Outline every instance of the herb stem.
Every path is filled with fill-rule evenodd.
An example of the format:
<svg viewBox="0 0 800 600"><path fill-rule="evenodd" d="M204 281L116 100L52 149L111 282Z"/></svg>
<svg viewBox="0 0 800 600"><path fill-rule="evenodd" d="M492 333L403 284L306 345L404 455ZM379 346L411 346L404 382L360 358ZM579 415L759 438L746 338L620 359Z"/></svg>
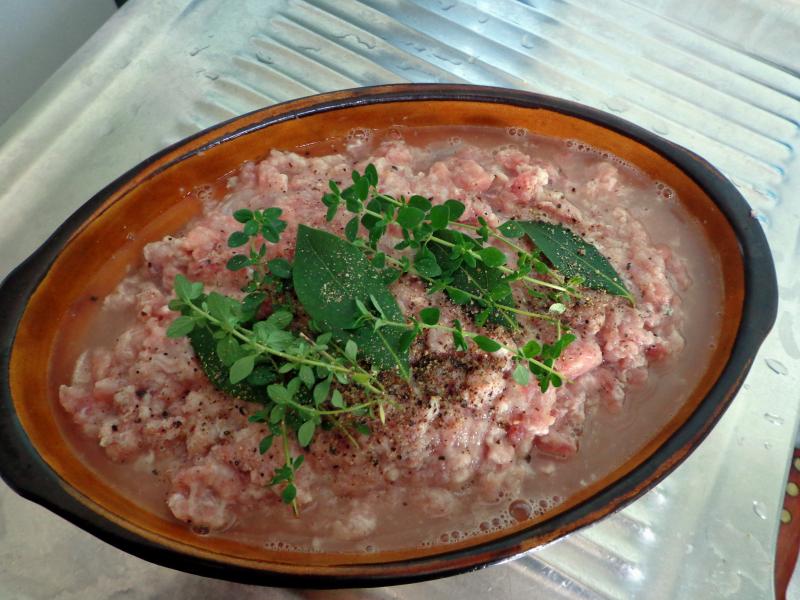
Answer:
<svg viewBox="0 0 800 600"><path fill-rule="evenodd" d="M503 311L511 312L522 316L554 322L557 320L548 314L528 311L513 306L497 303L492 303L493 307ZM451 289L463 294L473 300L480 301L484 300L482 297L457 287L449 285L444 289ZM429 283L434 284L438 283L435 279L422 274L412 266L409 267L409 272ZM404 265L401 261L391 256L386 255L385 259L394 265L402 268ZM373 254L377 251L367 247L364 250Z"/></svg>
<svg viewBox="0 0 800 600"><path fill-rule="evenodd" d="M192 302L186 304L194 311L210 322L233 335L261 354L270 354L294 363L323 368L352 376L358 371L333 363L327 363L289 354L259 343L245 333L251 333L238 326L232 326L219 320ZM377 395L383 395L384 391L375 386L369 381L360 381L356 379L357 383L369 391ZM369 379L374 379L371 375Z"/></svg>
<svg viewBox="0 0 800 600"><path fill-rule="evenodd" d="M532 284L548 288L565 293L571 296L575 294L563 286L525 275L521 279ZM452 248L456 247L456 245L433 234L431 234L427 239L443 247ZM364 208L361 212L380 219L385 216L372 210ZM514 274L517 272L504 265L497 267L503 272L507 274ZM478 261L483 261L478 253L470 249L468 251L469 255Z"/></svg>
<svg viewBox="0 0 800 600"><path fill-rule="evenodd" d="M294 465L289 450L289 443L286 425L285 418L280 421L281 432L283 447L285 465L291 474L291 476L286 485L294 485ZM299 509L296 497L291 500L291 503L293 512L295 517L299 517Z"/></svg>
<svg viewBox="0 0 800 600"><path fill-rule="evenodd" d="M439 324L429 325L423 322L413 323L406 323L387 320L383 319L379 319L371 314L372 319L380 323L381 326L392 326L400 328L411 329L418 327L425 329L437 329L441 331L445 331L452 334L459 333L468 338L475 338L481 335L477 333L458 329L444 325ZM525 360L539 367L553 375L559 376L562 380L567 380L564 376L550 366L533 358L526 358ZM516 356L519 355L519 349L511 347L500 342L495 342L501 347L498 349L503 349Z"/></svg>

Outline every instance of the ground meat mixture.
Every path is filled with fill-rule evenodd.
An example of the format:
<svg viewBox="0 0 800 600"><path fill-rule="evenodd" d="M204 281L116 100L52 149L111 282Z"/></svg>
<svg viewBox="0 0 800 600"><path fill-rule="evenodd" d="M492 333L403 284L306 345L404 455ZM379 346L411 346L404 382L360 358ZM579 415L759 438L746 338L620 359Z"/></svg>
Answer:
<svg viewBox="0 0 800 600"><path fill-rule="evenodd" d="M388 413L387 425L359 438L358 450L335 430L318 432L297 478L299 509L315 525L314 539L364 540L379 527L384 514L394 510L411 511L434 518L455 511L460 501L496 502L500 495L513 495L530 471L530 457L544 455L565 459L578 452L581 433L591 410L621 410L628 390L648 380L648 366L683 348L680 291L690 283L682 261L670 247L653 244L643 224L631 214L626 200L635 193L620 172L625 169L610 158L597 157L583 166L579 177L528 148L461 144L443 151L393 140L367 147L356 144L341 153L314 158L275 150L263 161L243 164L222 201L208 201L203 215L181 234L147 245L142 269L127 277L103 303L103 312L132 315L130 325L110 347L95 347L82 354L70 384L60 387L60 402L85 437L98 442L110 460L157 472L167 486L166 503L174 517L204 532L234 527L252 512L287 520L291 513L268 484L275 467L284 462L280 443L262 456L257 449L266 429L247 420L257 406L233 400L216 390L203 375L187 339L168 339L164 333L176 315L167 307L175 274L181 273L225 294L238 295L247 275L224 268L232 253L225 241L240 226L231 215L235 209L279 206L289 226L269 255L291 257L298 223L342 233L346 214L327 224L320 199L331 179L346 185L354 168L361 170L371 161L378 169L381 192L397 195L421 194L439 203L453 197L467 205L462 220L474 224L479 216L496 226L509 219L542 219L564 224L596 246L609 259L635 297L637 304L589 290L565 318L577 338L556 364L569 382L541 393L535 381L523 388L511 379L512 361L507 352L455 351L451 337L431 329L411 349L413 384L386 377L384 382L399 401ZM407 275L391 287L403 312L410 314L430 305L441 306L443 323L471 318L440 295L430 296L421 282ZM547 341L553 334L545 324L523 321L528 336ZM486 334L511 341L507 332L495 327ZM564 162L577 151L563 145Z"/></svg>

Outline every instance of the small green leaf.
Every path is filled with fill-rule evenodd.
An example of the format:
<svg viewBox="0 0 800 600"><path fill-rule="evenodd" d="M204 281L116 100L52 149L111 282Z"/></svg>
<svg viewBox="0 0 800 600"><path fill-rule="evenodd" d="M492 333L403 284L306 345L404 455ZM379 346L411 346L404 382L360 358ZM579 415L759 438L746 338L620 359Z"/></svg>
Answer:
<svg viewBox="0 0 800 600"><path fill-rule="evenodd" d="M295 471L303 464L304 460L304 455L298 455L298 456L294 458L293 462L292 467Z"/></svg>
<svg viewBox="0 0 800 600"><path fill-rule="evenodd" d="M316 426L312 420L308 420L303 423L299 428L297 432L298 443L299 443L301 447L307 447L310 443L312 439L315 432Z"/></svg>
<svg viewBox="0 0 800 600"><path fill-rule="evenodd" d="M278 404L284 404L288 402L291 398L289 391L282 385L278 384L273 384L268 386L267 391L268 397L274 402Z"/></svg>
<svg viewBox="0 0 800 600"><path fill-rule="evenodd" d="M253 236L257 234L259 229L259 223L254 219L245 223L243 230L244 234L248 236Z"/></svg>
<svg viewBox="0 0 800 600"><path fill-rule="evenodd" d="M412 195L408 201L408 205L412 207L416 208L424 212L426 212L430 210L432 206L431 200L419 195Z"/></svg>
<svg viewBox="0 0 800 600"><path fill-rule="evenodd" d="M354 429L359 433L368 437L371 433L369 426L363 423L357 423L353 425Z"/></svg>
<svg viewBox="0 0 800 600"><path fill-rule="evenodd" d="M286 310L278 310L269 315L265 322L268 328L274 329L283 330L292 322L293 318L292 313Z"/></svg>
<svg viewBox="0 0 800 600"><path fill-rule="evenodd" d="M275 424L281 421L284 417L286 412L286 408L285 404L277 404L273 406L270 412L269 421L271 424Z"/></svg>
<svg viewBox="0 0 800 600"><path fill-rule="evenodd" d="M216 353L219 358L226 367L230 367L237 360L242 357L243 353L239 343L231 337L226 335L219 340L216 345Z"/></svg>
<svg viewBox="0 0 800 600"><path fill-rule="evenodd" d="M239 247L245 244L249 241L249 236L245 233L241 231L235 231L229 236L228 241L228 247L234 248Z"/></svg>
<svg viewBox="0 0 800 600"><path fill-rule="evenodd" d="M337 388L333 392L331 399L331 403L335 408L342 409L346 407L343 397L341 393Z"/></svg>
<svg viewBox="0 0 800 600"><path fill-rule="evenodd" d="M289 482L283 490L281 494L282 501L286 504L291 504L295 500L297 492L295 485Z"/></svg>
<svg viewBox="0 0 800 600"><path fill-rule="evenodd" d="M366 200L368 196L369 192L369 180L365 177L361 177L354 183L353 187L356 197L362 202ZM358 174L354 171L354 176Z"/></svg>
<svg viewBox="0 0 800 600"><path fill-rule="evenodd" d="M419 332L411 330L404 333L401 337L399 343L400 348L403 352L407 352L410 347L417 336Z"/></svg>
<svg viewBox="0 0 800 600"><path fill-rule="evenodd" d="M234 219L240 223L246 223L253 219L253 212L248 209L239 209L233 213Z"/></svg>
<svg viewBox="0 0 800 600"><path fill-rule="evenodd" d="M345 356L353 362L355 362L357 358L358 347L356 342L351 339L346 342L344 350Z"/></svg>
<svg viewBox="0 0 800 600"><path fill-rule="evenodd" d="M364 176L368 181L371 186L377 186L378 182L378 175L376 167L371 163L366 166L364 173Z"/></svg>
<svg viewBox="0 0 800 600"><path fill-rule="evenodd" d="M502 266L506 261L507 258L505 254L497 248L492 246L488 246L478 251L478 254L485 265L491 268Z"/></svg>
<svg viewBox="0 0 800 600"><path fill-rule="evenodd" d="M313 391L313 396L314 404L318 407L324 403L327 399L331 385L332 380L330 376L329 377L318 383L315 387Z"/></svg>
<svg viewBox="0 0 800 600"><path fill-rule="evenodd" d="M472 341L481 349L487 352L494 352L501 349L502 345L496 341L490 338L481 335L476 336L472 337Z"/></svg>
<svg viewBox="0 0 800 600"><path fill-rule="evenodd" d="M252 373L247 378L247 383L253 386L264 386L275 381L276 379L276 374L271 368L265 365L256 365Z"/></svg>
<svg viewBox="0 0 800 600"><path fill-rule="evenodd" d="M523 355L527 358L532 358L540 354L542 350L542 346L537 341L533 340L529 340L522 348Z"/></svg>
<svg viewBox="0 0 800 600"><path fill-rule="evenodd" d="M170 338L178 338L186 336L194 329L195 321L192 317L186 316L180 316L174 320L168 329L166 335Z"/></svg>
<svg viewBox="0 0 800 600"><path fill-rule="evenodd" d="M525 233L524 229L520 226L518 222L511 220L502 224L498 229L499 233L508 238L515 238L522 237Z"/></svg>
<svg viewBox="0 0 800 600"><path fill-rule="evenodd" d="M450 221L457 221L463 214L466 208L464 204L456 200L447 199L444 204L448 209Z"/></svg>
<svg viewBox="0 0 800 600"><path fill-rule="evenodd" d="M525 386L529 385L531 372L525 365L526 364L518 363L515 368L512 375L514 380L520 385Z"/></svg>
<svg viewBox="0 0 800 600"><path fill-rule="evenodd" d="M548 308L548 312L556 314L562 314L566 311L566 307L564 304L560 303L554 303Z"/></svg>
<svg viewBox="0 0 800 600"><path fill-rule="evenodd" d="M177 297L182 300L187 301L191 299L192 285L184 275L179 274L175 276L174 286L174 290Z"/></svg>
<svg viewBox="0 0 800 600"><path fill-rule="evenodd" d="M255 356L249 355L239 359L231 366L230 373L230 382L233 384L239 383L248 377L252 372L254 368L254 362Z"/></svg>
<svg viewBox="0 0 800 600"><path fill-rule="evenodd" d="M267 435L260 440L259 447L259 453L263 455L268 452L272 445L274 437L273 435Z"/></svg>
<svg viewBox="0 0 800 600"><path fill-rule="evenodd" d="M420 317L423 323L427 325L432 326L436 325L439 321L440 317L440 309L437 307L428 307L420 310Z"/></svg>
<svg viewBox="0 0 800 600"><path fill-rule="evenodd" d="M316 380L312 369L307 365L302 365L299 370L298 375L303 384L308 388L311 389L314 384Z"/></svg>
<svg viewBox="0 0 800 600"><path fill-rule="evenodd" d="M356 216L349 220L344 229L345 237L348 241L353 242L356 238L358 234L359 226L359 218L360 217Z"/></svg>
<svg viewBox="0 0 800 600"><path fill-rule="evenodd" d="M384 269L386 261L386 255L382 252L377 252L373 257L371 261L373 266L378 269Z"/></svg>
<svg viewBox="0 0 800 600"><path fill-rule="evenodd" d="M267 265L270 272L277 277L284 279L288 279L291 278L291 265L287 260L280 258L268 260Z"/></svg>
<svg viewBox="0 0 800 600"><path fill-rule="evenodd" d="M247 256L240 254L232 256L229 260L226 265L227 270L236 271L246 267L250 264L250 260Z"/></svg>
<svg viewBox="0 0 800 600"><path fill-rule="evenodd" d="M432 207L429 213L429 217L431 226L435 231L446 228L450 219L450 214L449 209L446 205L440 204Z"/></svg>
<svg viewBox="0 0 800 600"><path fill-rule="evenodd" d="M405 206L400 208L397 215L397 222L403 227L407 229L414 229L425 219L425 213L424 211L412 206Z"/></svg>
<svg viewBox="0 0 800 600"><path fill-rule="evenodd" d="M430 254L430 255L423 256L414 260L414 268L420 276L428 278L434 278L439 276L443 272L434 255Z"/></svg>
<svg viewBox="0 0 800 600"><path fill-rule="evenodd" d="M446 290L449 297L455 304L462 305L469 303L471 299L470 295L463 291L457 288L449 287Z"/></svg>

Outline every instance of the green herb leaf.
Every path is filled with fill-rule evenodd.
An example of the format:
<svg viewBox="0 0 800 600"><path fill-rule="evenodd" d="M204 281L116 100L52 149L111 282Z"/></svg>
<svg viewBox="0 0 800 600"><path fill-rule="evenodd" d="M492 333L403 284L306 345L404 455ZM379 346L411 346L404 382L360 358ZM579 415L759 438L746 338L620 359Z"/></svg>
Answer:
<svg viewBox="0 0 800 600"><path fill-rule="evenodd" d="M344 230L345 236L348 241L353 242L356 238L358 234L359 224L359 217L355 216L347 223Z"/></svg>
<svg viewBox="0 0 800 600"><path fill-rule="evenodd" d="M293 318L292 313L286 310L278 310L269 315L269 316L265 321L267 328L283 330L292 322Z"/></svg>
<svg viewBox="0 0 800 600"><path fill-rule="evenodd" d="M190 333L194 329L195 323L194 319L188 316L180 316L174 320L168 329L166 335L170 338L178 338L183 337Z"/></svg>
<svg viewBox="0 0 800 600"><path fill-rule="evenodd" d="M429 217L431 227L436 231L446 228L450 220L450 212L448 207L443 204L433 206L430 210Z"/></svg>
<svg viewBox="0 0 800 600"><path fill-rule="evenodd" d="M498 228L498 232L506 237L511 238L516 238L521 237L526 234L524 230L517 221L510 220L504 223Z"/></svg>
<svg viewBox="0 0 800 600"><path fill-rule="evenodd" d="M215 388L232 396L248 402L260 402L263 396L263 387L260 391L255 387L242 382L233 385L230 381L228 369L217 354L217 342L214 337L212 330L206 326L199 326L194 328L188 336L203 371Z"/></svg>
<svg viewBox="0 0 800 600"><path fill-rule="evenodd" d="M316 430L316 426L313 420L308 420L303 423L299 428L297 432L298 443L299 443L301 447L307 447L310 443Z"/></svg>
<svg viewBox="0 0 800 600"><path fill-rule="evenodd" d="M233 213L234 219L240 223L244 224L253 219L253 212L248 209L239 209Z"/></svg>
<svg viewBox="0 0 800 600"><path fill-rule="evenodd" d="M248 355L237 360L230 368L230 382L233 384L239 383L248 377L252 372L254 368L254 362L255 356L251 355Z"/></svg>
<svg viewBox="0 0 800 600"><path fill-rule="evenodd" d="M259 453L263 455L268 452L272 445L274 437L273 435L267 435L260 440L259 447Z"/></svg>
<svg viewBox="0 0 800 600"><path fill-rule="evenodd" d="M246 266L250 265L250 261L248 257L241 254L237 254L232 257L226 264L226 268L232 271L236 271L246 267Z"/></svg>
<svg viewBox="0 0 800 600"><path fill-rule="evenodd" d="M437 307L428 307L420 310L420 317L423 323L427 325L432 326L438 324L440 317L440 309Z"/></svg>
<svg viewBox="0 0 800 600"><path fill-rule="evenodd" d="M318 407L324 403L327 399L331 385L332 381L330 376L323 380L323 381L318 382L313 391L313 396L314 404Z"/></svg>
<svg viewBox="0 0 800 600"><path fill-rule="evenodd" d="M346 406L342 395L339 390L334 390L331 399L331 404L336 408L342 409Z"/></svg>
<svg viewBox="0 0 800 600"><path fill-rule="evenodd" d="M228 247L234 248L242 246L249 241L249 236L245 232L241 231L235 231L229 236L228 241Z"/></svg>
<svg viewBox="0 0 800 600"><path fill-rule="evenodd" d="M502 345L496 341L490 338L481 335L476 336L472 337L473 342L481 349L487 352L494 352L501 349Z"/></svg>
<svg viewBox="0 0 800 600"><path fill-rule="evenodd" d="M498 267L505 264L506 260L506 256L503 252L496 248L491 246L488 246L478 251L478 254L485 265L489 267Z"/></svg>
<svg viewBox="0 0 800 600"><path fill-rule="evenodd" d="M530 371L525 364L518 363L515 368L512 375L514 380L519 384L523 386L527 386L530 381Z"/></svg>
<svg viewBox="0 0 800 600"><path fill-rule="evenodd" d="M610 294L625 297L633 304L634 299L623 283L620 277L605 257L601 255L595 246L587 242L561 225L542 222L520 221L519 224L533 242L552 263L557 270L566 278L583 277L585 286L593 289L606 291Z"/></svg>
<svg viewBox="0 0 800 600"><path fill-rule="evenodd" d="M295 500L297 492L295 485L289 482L283 490L281 494L282 501L286 504L291 504Z"/></svg>
<svg viewBox="0 0 800 600"><path fill-rule="evenodd" d="M463 214L466 208L464 204L456 200L449 199L444 202L444 206L448 207L449 217L449 221L457 221Z"/></svg>
<svg viewBox="0 0 800 600"><path fill-rule="evenodd" d="M424 212L430 211L432 204L429 199L419 195L412 195L408 201L408 205L412 207L416 208Z"/></svg>
<svg viewBox="0 0 800 600"><path fill-rule="evenodd" d="M277 277L284 279L288 279L291 278L291 264L286 260L281 258L278 258L267 261L267 265L270 272Z"/></svg>
<svg viewBox="0 0 800 600"><path fill-rule="evenodd" d="M425 212L418 208L411 206L405 206L400 208L397 215L397 222L403 227L407 229L414 229L425 219Z"/></svg>
<svg viewBox="0 0 800 600"><path fill-rule="evenodd" d="M355 302L356 298L366 305L374 296L389 319L400 322L405 320L394 297L382 281L381 275L358 248L345 240L327 232L301 225L298 230L293 273L293 283L298 299L310 317L324 328L330 330L339 341L354 340L365 359L378 369L388 369L397 368L403 377L409 377L408 351L401 351L399 344L404 328L387 326L375 332L369 327L361 327L354 331L349 330L361 315Z"/></svg>

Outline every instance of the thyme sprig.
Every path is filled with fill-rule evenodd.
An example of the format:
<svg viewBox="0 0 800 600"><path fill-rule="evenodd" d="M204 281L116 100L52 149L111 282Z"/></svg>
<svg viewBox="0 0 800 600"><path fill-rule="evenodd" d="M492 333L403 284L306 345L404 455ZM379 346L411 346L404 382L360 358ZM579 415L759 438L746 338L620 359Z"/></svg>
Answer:
<svg viewBox="0 0 800 600"><path fill-rule="evenodd" d="M436 329L451 334L456 351L508 352L514 361L513 380L526 386L534 376L542 392L565 382L553 365L574 338L560 318L580 296L582 283L633 299L613 269L592 245L553 224L509 221L495 228L479 217L476 224L460 222L466 206L455 199L436 204L419 195L395 198L379 191L377 169L370 163L363 174L353 171L353 184L343 190L332 180L323 198L329 222L343 205L352 215L345 228L344 239L324 231L299 225L293 264L282 258L267 259L268 244L277 244L286 226L279 208L237 210L232 217L243 226L229 235L228 247L244 249L227 260L227 269L249 273L242 300L213 291L206 293L202 284L177 275L170 308L181 313L166 331L169 337L188 336L209 380L222 391L261 405L248 419L269 429L258 445L260 453L268 453L276 437L282 440L283 464L275 469L269 485L281 486L280 497L298 513L296 472L304 462L304 454L292 455L291 438L302 449L309 447L318 429L336 429L357 448L357 435L370 435L369 420L386 420L386 406L394 403L381 382L381 372L394 371L403 379L412 379L408 356L411 345L424 330ZM518 317L542 320L555 328L553 343L530 339L510 345L466 327L458 320L442 324L440 306L425 307L417 316L403 314L387 286L407 272L426 283L429 293L443 292L454 304L475 308L471 318L478 327L498 325L514 333L520 330ZM397 226L402 238L388 253L378 247L390 226ZM517 306L514 290L534 299L547 306L546 312ZM273 302L270 314L262 315L266 298L288 298L289 305ZM291 306L300 304L309 321L300 321ZM534 245L526 248L519 239L525 237ZM513 261L498 246L511 249Z"/></svg>

